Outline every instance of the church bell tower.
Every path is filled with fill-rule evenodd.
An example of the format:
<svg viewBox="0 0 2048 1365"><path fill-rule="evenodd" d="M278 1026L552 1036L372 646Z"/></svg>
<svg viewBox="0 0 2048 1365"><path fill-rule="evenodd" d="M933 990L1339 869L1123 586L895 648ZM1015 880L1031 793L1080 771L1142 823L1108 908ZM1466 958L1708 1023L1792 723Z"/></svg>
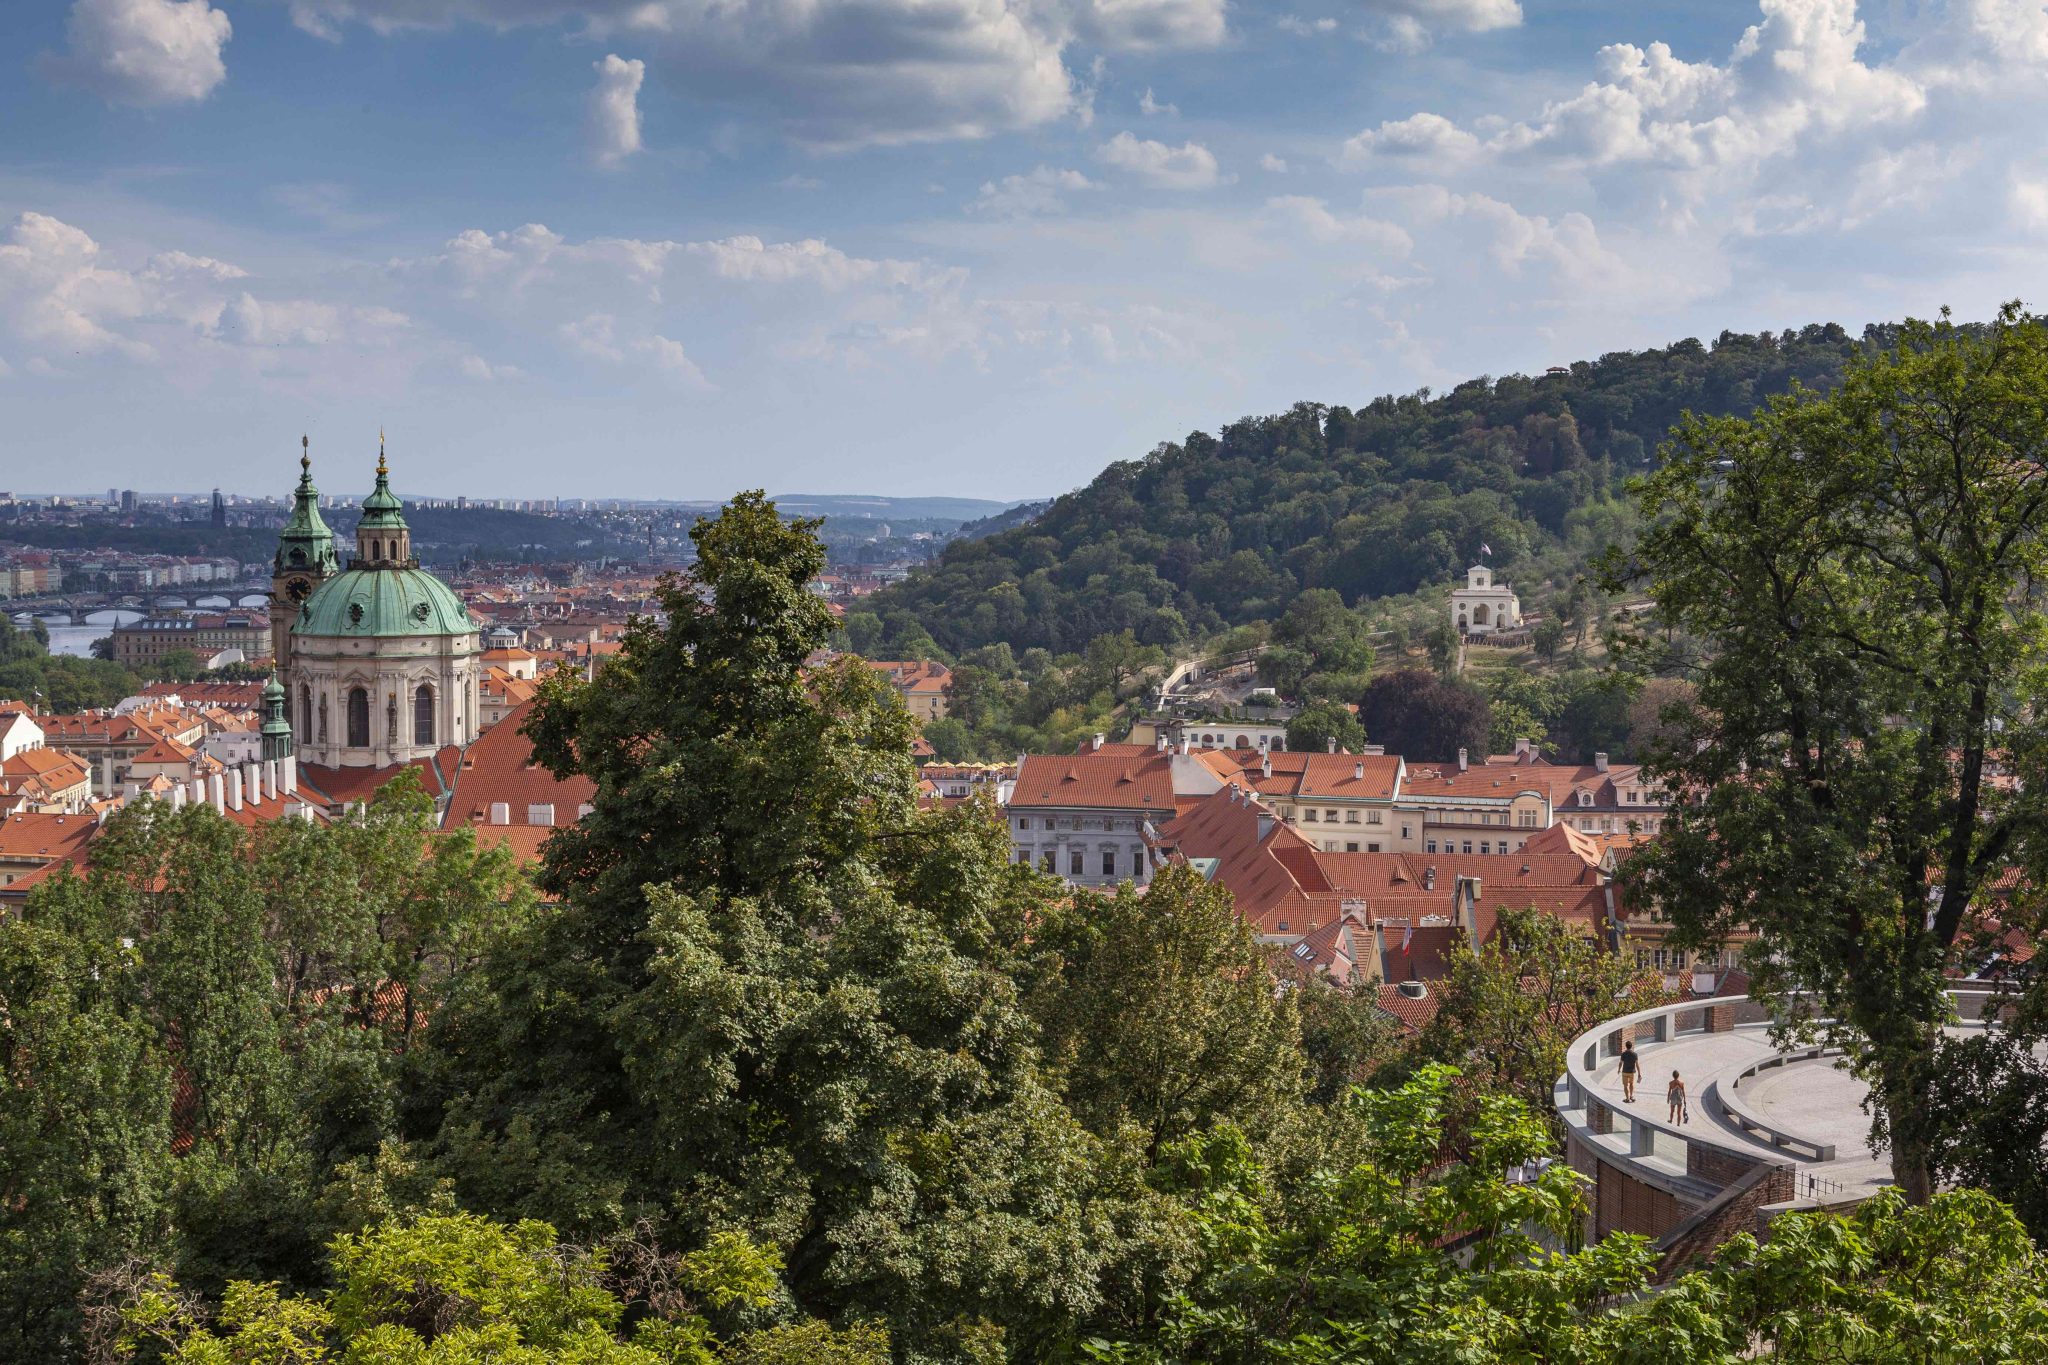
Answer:
<svg viewBox="0 0 2048 1365"><path fill-rule="evenodd" d="M317 586L339 568L333 533L320 516L317 490L310 477L309 438L302 436L301 476L294 497L293 509L280 536L274 561L270 613L274 667L288 675L290 630L303 605Z"/></svg>

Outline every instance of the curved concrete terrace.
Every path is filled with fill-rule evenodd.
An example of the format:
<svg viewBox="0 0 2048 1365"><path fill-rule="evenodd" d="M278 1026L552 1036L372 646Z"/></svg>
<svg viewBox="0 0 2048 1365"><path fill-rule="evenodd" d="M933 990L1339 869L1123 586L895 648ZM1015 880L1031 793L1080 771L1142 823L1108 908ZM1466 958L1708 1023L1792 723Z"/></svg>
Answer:
<svg viewBox="0 0 2048 1365"><path fill-rule="evenodd" d="M1853 1204L1891 1183L1889 1161L1869 1147L1870 1118L1861 1108L1868 1087L1839 1066L1839 1053L1813 1046L1780 1049L1771 1041L1766 1008L1744 997L1722 997L1661 1007L1621 1017L1573 1041L1554 1099L1567 1129L1567 1158L1594 1183L1591 1236L1622 1230L1647 1234L1673 1253L1695 1251L1738 1231L1755 1230L1786 1208ZM1617 1057L1626 1038L1633 1038L1642 1068L1634 1104L1624 1104ZM1691 1104L1690 1123L1670 1123L1664 1090L1673 1069L1684 1078ZM1964 1022L1955 1033L1978 1030L1987 993L1951 993Z"/></svg>

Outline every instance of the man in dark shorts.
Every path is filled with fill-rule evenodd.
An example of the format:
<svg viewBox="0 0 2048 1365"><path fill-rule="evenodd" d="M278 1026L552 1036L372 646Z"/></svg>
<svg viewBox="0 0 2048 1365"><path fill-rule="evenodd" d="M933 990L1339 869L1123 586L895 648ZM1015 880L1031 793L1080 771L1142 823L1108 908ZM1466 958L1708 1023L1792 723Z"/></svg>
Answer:
<svg viewBox="0 0 2048 1365"><path fill-rule="evenodd" d="M1639 1058L1630 1040L1619 1055L1619 1067L1624 1094L1624 1103L1634 1103L1635 1089L1639 1068Z"/></svg>

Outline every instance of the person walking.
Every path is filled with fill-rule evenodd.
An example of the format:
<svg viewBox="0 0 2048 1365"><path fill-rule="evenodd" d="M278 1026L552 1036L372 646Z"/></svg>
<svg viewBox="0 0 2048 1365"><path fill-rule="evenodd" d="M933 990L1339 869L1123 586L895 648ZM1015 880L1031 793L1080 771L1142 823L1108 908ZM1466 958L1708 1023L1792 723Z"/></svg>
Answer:
<svg viewBox="0 0 2048 1365"><path fill-rule="evenodd" d="M1619 1067L1625 1103L1633 1103L1640 1062L1631 1040L1627 1042L1619 1056Z"/></svg>
<svg viewBox="0 0 2048 1365"><path fill-rule="evenodd" d="M1674 1070L1667 1088L1667 1101L1670 1109L1669 1121L1675 1123L1689 1123L1686 1087L1678 1071Z"/></svg>

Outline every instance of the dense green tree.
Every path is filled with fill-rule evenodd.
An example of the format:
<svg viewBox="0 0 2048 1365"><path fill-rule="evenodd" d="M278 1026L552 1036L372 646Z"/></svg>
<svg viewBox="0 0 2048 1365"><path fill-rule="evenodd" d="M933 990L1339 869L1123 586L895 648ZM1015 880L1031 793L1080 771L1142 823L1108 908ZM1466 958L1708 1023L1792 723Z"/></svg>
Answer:
<svg viewBox="0 0 2048 1365"><path fill-rule="evenodd" d="M1623 1233L1581 1248L1582 1182L1564 1163L1547 1164L1532 1181L1507 1177L1551 1155L1546 1127L1530 1107L1506 1095L1466 1096L1454 1069L1431 1065L1397 1091L1358 1091L1344 1115L1350 1132L1304 1174L1292 1174L1228 1127L1191 1137L1171 1150L1160 1178L1194 1209L1207 1254L1202 1272L1147 1331L1089 1343L1093 1359L1130 1365L1188 1362L1271 1365L1467 1365L1471 1362L1585 1362L1589 1365L1738 1365L1763 1358L1791 1365L1917 1365L2036 1359L2048 1349L2048 1269L2011 1211L1978 1191L1944 1194L1918 1209L1887 1190L1846 1216L1794 1211L1773 1219L1768 1242L1744 1232L1722 1247L1714 1261L1651 1293L1658 1257L1646 1239Z"/></svg>
<svg viewBox="0 0 2048 1365"><path fill-rule="evenodd" d="M1267 950L1234 911L1228 893L1184 868L1169 868L1140 893L1127 882L1111 897L1085 899L1044 935L1064 958L1064 971L1032 1003L1069 1106L1090 1128L1106 1136L1134 1126L1149 1156L1189 1132L1227 1118L1260 1132L1285 1119L1301 1098L1302 1074L1298 1019L1291 994L1278 989Z"/></svg>
<svg viewBox="0 0 2048 1365"><path fill-rule="evenodd" d="M1816 326L1796 332L1683 341L1659 350L1613 353L1562 373L1473 380L1443 394L1387 395L1355 408L1308 403L1161 444L1142 458L1115 462L1090 483L991 535L953 541L937 561L863 605L957 653L999 639L1065 654L1102 635L1130 629L1141 643L1173 645L1184 635L1282 615L1299 589L1323 589L1352 604L1443 586L1490 545L1496 568L1531 585L1568 580L1606 545L1627 542L1637 526L1632 508L1617 496L1621 477L1638 470L1683 412L1744 415L1794 382L1829 388L1859 344L1836 326Z"/></svg>
<svg viewBox="0 0 2048 1365"><path fill-rule="evenodd" d="M396 1220L331 1243L332 1287L319 1296L287 1297L275 1284L235 1281L211 1312L165 1274L110 1275L95 1286L94 1319L102 1350L109 1359L154 1358L171 1365L319 1365L462 1365L490 1360L532 1365L796 1365L885 1365L889 1358L887 1333L866 1323L842 1331L815 1321L746 1326L774 1304L779 1266L773 1254L738 1237L723 1237L701 1252L674 1257L635 1243L589 1248L559 1245L553 1228L533 1220L509 1226L449 1211Z"/></svg>
<svg viewBox="0 0 2048 1365"><path fill-rule="evenodd" d="M1338 750L1356 753L1362 751L1367 739L1365 728L1348 707L1333 701L1321 701L1305 706L1288 721L1286 732L1287 749L1297 752L1325 752L1333 739Z"/></svg>
<svg viewBox="0 0 2048 1365"><path fill-rule="evenodd" d="M905 1359L966 1359L971 1340L1007 1341L1015 1352L1098 1309L1120 1241L1107 1205L1136 1199L1039 1077L1034 1031L1005 965L1052 902L1052 885L1008 862L1008 836L978 809L919 814L908 757L910 720L894 697L858 663L805 670L832 619L806 587L822 560L806 523L785 523L760 495L746 495L696 528L698 593L673 583L662 590L666 624L637 624L598 685L560 678L546 686L529 727L541 762L597 781L592 814L550 842L543 878L563 904L497 953L433 1023L449 1098L439 1148L463 1198L506 1216L542 1215L587 1237L645 1218L667 1245L696 1250L723 1229L742 1228L787 1254L786 1288L806 1310L842 1323L870 1315L887 1321Z"/></svg>
<svg viewBox="0 0 2048 1365"><path fill-rule="evenodd" d="M0 1360L59 1360L75 1349L79 1333L78 1296L90 1274L103 1266L157 1253L171 1232L167 1203L172 1122L170 1066L160 1037L132 1007L141 966L114 935L38 918L0 919Z"/></svg>
<svg viewBox="0 0 2048 1365"><path fill-rule="evenodd" d="M1613 580L1646 579L1661 619L1707 645L1694 717L1655 757L1662 781L1703 798L1674 810L1657 840L1629 863L1639 894L1660 906L1691 944L1715 942L1740 926L1762 933L1748 966L1760 998L1801 1001L1873 1086L1873 1106L1899 1187L1917 1202L1932 1192L1934 1152L1945 1129L1969 1119L1932 1103L1940 1064L1944 974L1969 964L1967 930L1998 911L1993 886L2006 868L2048 865L2039 673L2048 636L2037 587L2048 564L2048 331L2014 305L1982 335L1942 322L1905 325L1894 348L1852 366L1836 394L1778 399L1752 420L1694 418L1679 428L1664 466L1642 489L1648 525L1634 561L1615 564Z"/></svg>
<svg viewBox="0 0 2048 1365"><path fill-rule="evenodd" d="M1515 1095L1537 1112L1545 1112L1570 1043L1606 1020L1667 1001L1660 980L1608 948L1584 929L1542 911L1502 906L1493 935L1477 951L1455 954L1448 977L1430 984L1441 1002L1414 1051L1412 1060L1444 1062L1458 1067L1472 1084L1487 1092Z"/></svg>
<svg viewBox="0 0 2048 1365"><path fill-rule="evenodd" d="M1452 761L1461 748L1476 758L1486 755L1493 722L1490 705L1485 695L1475 687L1421 670L1405 669L1375 676L1359 700L1358 717L1370 742L1383 745L1388 753L1405 755L1410 761Z"/></svg>

